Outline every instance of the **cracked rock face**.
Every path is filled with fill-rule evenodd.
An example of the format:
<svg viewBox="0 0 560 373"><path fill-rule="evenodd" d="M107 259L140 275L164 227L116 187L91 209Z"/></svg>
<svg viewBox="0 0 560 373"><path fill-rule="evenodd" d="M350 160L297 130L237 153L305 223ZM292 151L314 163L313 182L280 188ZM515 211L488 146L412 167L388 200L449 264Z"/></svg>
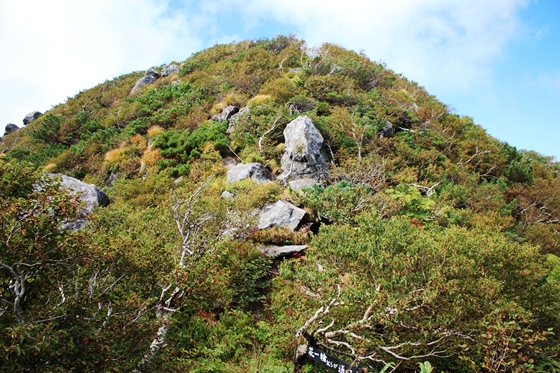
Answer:
<svg viewBox="0 0 560 373"><path fill-rule="evenodd" d="M322 148L323 142L323 138L308 116L300 116L288 124L284 131L285 143L286 147L281 162L283 173L280 177L282 179L319 179L325 177L328 173L328 164L326 155Z"/></svg>
<svg viewBox="0 0 560 373"><path fill-rule="evenodd" d="M299 226L306 213L305 210L299 208L288 202L280 200L273 204L267 204L259 214L259 220L258 229L264 229L274 227L282 227L287 228L293 231Z"/></svg>

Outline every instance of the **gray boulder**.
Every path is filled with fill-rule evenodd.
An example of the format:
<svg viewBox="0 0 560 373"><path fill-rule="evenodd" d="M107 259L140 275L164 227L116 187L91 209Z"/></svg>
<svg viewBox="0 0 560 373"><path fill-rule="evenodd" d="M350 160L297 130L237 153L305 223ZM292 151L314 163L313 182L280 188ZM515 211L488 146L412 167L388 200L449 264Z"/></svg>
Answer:
<svg viewBox="0 0 560 373"><path fill-rule="evenodd" d="M259 215L259 223L257 227L259 229L264 229L274 227L282 227L287 228L293 231L299 226L306 213L304 210L297 207L288 202L280 200L273 204L267 204L262 210Z"/></svg>
<svg viewBox="0 0 560 373"><path fill-rule="evenodd" d="M394 132L393 128L393 124L391 122L387 122L387 123L383 129L382 130L380 136L380 138L388 138L392 136Z"/></svg>
<svg viewBox="0 0 560 373"><path fill-rule="evenodd" d="M236 196L234 194L228 191L224 191L221 195L222 198L227 199L232 199Z"/></svg>
<svg viewBox="0 0 560 373"><path fill-rule="evenodd" d="M298 179L294 180L290 180L288 184L291 189L296 191L300 191L304 188L310 188L313 186L318 184L317 180L313 179Z"/></svg>
<svg viewBox="0 0 560 373"><path fill-rule="evenodd" d="M317 179L325 177L328 173L328 164L326 155L322 148L323 142L323 138L308 116L300 116L288 124L284 131L285 142L286 148L281 160L281 164L283 172L279 179L307 179L305 178Z"/></svg>
<svg viewBox="0 0 560 373"><path fill-rule="evenodd" d="M265 166L259 163L249 163L245 164L239 164L231 168L227 173L227 183L230 183L250 178L254 180L258 184L269 182L274 180L273 176Z"/></svg>
<svg viewBox="0 0 560 373"><path fill-rule="evenodd" d="M178 73L179 71L179 66L175 64L168 64L163 67L161 71L161 77L165 77L175 73Z"/></svg>
<svg viewBox="0 0 560 373"><path fill-rule="evenodd" d="M229 123L228 128L226 131L227 134L231 134L234 130L236 123L243 117L249 114L249 107L244 107L236 113L230 116L228 122Z"/></svg>
<svg viewBox="0 0 560 373"><path fill-rule="evenodd" d="M135 85L132 89L130 93L130 94L134 94L144 86L148 84L152 84L161 76L154 70L148 70L144 77L143 77L137 81Z"/></svg>
<svg viewBox="0 0 560 373"><path fill-rule="evenodd" d="M34 121L39 118L42 114L42 113L38 111L34 111L28 114L27 114L23 120L23 124L26 125Z"/></svg>
<svg viewBox="0 0 560 373"><path fill-rule="evenodd" d="M232 106L230 105L223 109L221 113L215 115L211 118L215 121L226 121L230 119L233 115L239 112L239 108L236 106Z"/></svg>
<svg viewBox="0 0 560 373"><path fill-rule="evenodd" d="M13 133L19 130L20 129L17 125L10 123L6 125L4 135L2 136L5 136L11 133Z"/></svg>
<svg viewBox="0 0 560 373"><path fill-rule="evenodd" d="M95 207L100 206L106 206L110 204L110 201L107 195L95 185L82 182L80 180L61 174L46 174L52 178L61 178L61 187L69 190L71 194L78 195L80 200L84 205L79 211L77 219L67 224L66 227L72 230L78 230L85 226L88 220L88 215L92 213Z"/></svg>
<svg viewBox="0 0 560 373"><path fill-rule="evenodd" d="M294 254L299 253L308 248L308 245L296 245L282 246L269 245L265 246L259 246L258 248L260 252L269 257L275 258L282 257L291 256Z"/></svg>
<svg viewBox="0 0 560 373"><path fill-rule="evenodd" d="M230 156L227 156L223 158L223 165L229 170L237 165L237 163L236 159Z"/></svg>

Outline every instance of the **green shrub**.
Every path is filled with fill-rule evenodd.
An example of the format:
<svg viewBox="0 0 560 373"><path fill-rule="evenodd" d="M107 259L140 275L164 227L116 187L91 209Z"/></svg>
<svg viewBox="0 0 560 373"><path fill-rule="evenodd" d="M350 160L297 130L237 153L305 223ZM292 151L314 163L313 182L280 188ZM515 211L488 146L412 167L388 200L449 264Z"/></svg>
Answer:
<svg viewBox="0 0 560 373"><path fill-rule="evenodd" d="M31 131L31 136L35 139L43 141L49 143L57 142L58 138L58 132L60 128L62 123L66 119L62 116L48 113L44 115L41 121L38 121Z"/></svg>
<svg viewBox="0 0 560 373"><path fill-rule="evenodd" d="M316 186L304 189L303 199L305 206L312 209L315 213L318 219L323 219L333 223L353 223L355 219L360 213L368 210L371 206L371 193L370 188L358 185L354 185L344 180L324 188Z"/></svg>

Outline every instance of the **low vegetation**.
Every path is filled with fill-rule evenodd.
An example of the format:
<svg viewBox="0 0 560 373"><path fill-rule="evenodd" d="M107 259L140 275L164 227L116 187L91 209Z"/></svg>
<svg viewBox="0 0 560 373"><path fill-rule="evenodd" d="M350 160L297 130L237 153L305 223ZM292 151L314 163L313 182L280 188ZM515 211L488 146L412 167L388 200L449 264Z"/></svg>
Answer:
<svg viewBox="0 0 560 373"><path fill-rule="evenodd" d="M165 372L327 372L308 359L294 359L299 345L313 342L330 353L370 371L505 372L560 372L560 164L535 152L517 149L488 135L472 118L456 115L419 85L358 53L328 43L312 50L294 36L278 38L218 45L197 53L181 63L179 73L163 77L130 96L130 90L144 74L136 72L107 81L60 104L18 132L6 136L0 144L0 372ZM319 185L296 191L277 181L265 185L246 180L226 185L226 158L242 162L260 162L279 176L284 148L283 128L299 115L307 115L321 132L330 163L329 177ZM108 207L96 209L85 228L75 233L63 228L79 207L79 201L41 173L62 173L102 187L113 201ZM307 210L307 222L295 232L280 227L257 230L254 209L282 198ZM310 245L304 253L274 260L260 253L260 245ZM230 105L250 108L234 121L215 121L211 118ZM235 198L223 198L225 189Z"/></svg>

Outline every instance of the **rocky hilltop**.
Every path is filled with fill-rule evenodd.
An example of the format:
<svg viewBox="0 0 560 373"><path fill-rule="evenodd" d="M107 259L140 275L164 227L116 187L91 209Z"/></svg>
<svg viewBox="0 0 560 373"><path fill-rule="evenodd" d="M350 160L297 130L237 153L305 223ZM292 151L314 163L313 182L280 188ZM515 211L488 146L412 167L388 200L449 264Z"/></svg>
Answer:
<svg viewBox="0 0 560 373"><path fill-rule="evenodd" d="M25 117L23 128L10 124L0 143L0 334L0 360L5 371L66 371L304 372L343 369L376 371L511 372L558 370L560 342L560 164L533 151L521 151L490 136L470 118L457 115L419 85L362 55L329 43L313 49L293 36L213 46L184 60L124 75L82 92L45 113L33 112Z"/></svg>

